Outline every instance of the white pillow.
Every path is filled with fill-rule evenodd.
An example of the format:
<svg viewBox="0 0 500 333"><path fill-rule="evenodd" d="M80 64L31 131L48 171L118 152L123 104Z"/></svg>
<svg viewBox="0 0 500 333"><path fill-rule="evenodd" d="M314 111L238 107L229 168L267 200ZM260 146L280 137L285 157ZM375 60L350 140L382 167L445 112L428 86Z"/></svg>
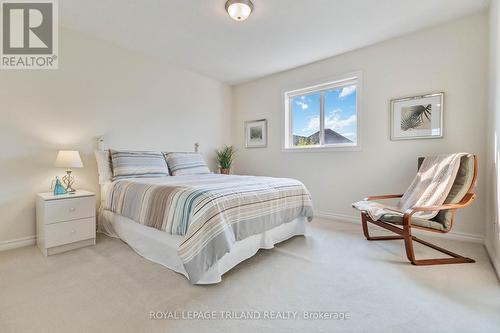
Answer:
<svg viewBox="0 0 500 333"><path fill-rule="evenodd" d="M113 174L112 171L112 166L110 154L109 150L97 150L94 152L96 157L99 179L99 184L104 184L112 181Z"/></svg>

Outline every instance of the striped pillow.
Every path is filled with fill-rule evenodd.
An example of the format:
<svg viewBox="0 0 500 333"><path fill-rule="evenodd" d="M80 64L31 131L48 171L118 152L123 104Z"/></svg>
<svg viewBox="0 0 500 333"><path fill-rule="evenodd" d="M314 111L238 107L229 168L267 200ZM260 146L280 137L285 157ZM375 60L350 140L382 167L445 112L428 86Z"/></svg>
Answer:
<svg viewBox="0 0 500 333"><path fill-rule="evenodd" d="M111 150L111 154L113 173L113 180L125 178L142 177L161 177L169 175L168 168L164 157L161 152L145 151L121 151Z"/></svg>
<svg viewBox="0 0 500 333"><path fill-rule="evenodd" d="M206 163L201 155L197 153L166 153L165 157L170 171L173 176L183 175L204 174L211 173Z"/></svg>

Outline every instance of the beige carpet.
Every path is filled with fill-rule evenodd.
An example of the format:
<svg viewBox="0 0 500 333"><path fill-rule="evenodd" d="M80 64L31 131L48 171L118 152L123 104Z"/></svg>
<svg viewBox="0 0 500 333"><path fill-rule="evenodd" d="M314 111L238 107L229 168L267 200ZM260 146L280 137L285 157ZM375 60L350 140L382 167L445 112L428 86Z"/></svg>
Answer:
<svg viewBox="0 0 500 333"><path fill-rule="evenodd" d="M438 240L440 244L477 259L476 264L423 267L412 266L406 261L401 241L369 242L363 239L359 225L317 219L308 226L308 237L295 237L272 250L262 251L225 275L222 283L211 286L193 286L182 276L140 257L121 241L101 236L96 246L82 249L46 258L34 246L0 253L0 332L291 332L333 332L500 332L500 288L482 245ZM262 311L298 311L299 320L149 320L150 311L160 311L188 315L198 311ZM349 313L349 320L305 320L301 317L304 311L344 311ZM432 253L417 246L418 256Z"/></svg>

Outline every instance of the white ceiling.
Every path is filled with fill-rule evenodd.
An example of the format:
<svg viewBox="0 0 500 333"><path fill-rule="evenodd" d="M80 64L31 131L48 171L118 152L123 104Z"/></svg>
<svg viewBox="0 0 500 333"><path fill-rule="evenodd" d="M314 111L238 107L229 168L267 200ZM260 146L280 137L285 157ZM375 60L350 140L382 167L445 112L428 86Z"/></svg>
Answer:
<svg viewBox="0 0 500 333"><path fill-rule="evenodd" d="M60 19L62 25L120 45L164 58L169 62L231 84L239 83L309 63L472 13L481 11L488 6L490 0L253 0L256 8L249 19L243 22L236 22L227 15L224 8L225 0L59 0Z"/></svg>

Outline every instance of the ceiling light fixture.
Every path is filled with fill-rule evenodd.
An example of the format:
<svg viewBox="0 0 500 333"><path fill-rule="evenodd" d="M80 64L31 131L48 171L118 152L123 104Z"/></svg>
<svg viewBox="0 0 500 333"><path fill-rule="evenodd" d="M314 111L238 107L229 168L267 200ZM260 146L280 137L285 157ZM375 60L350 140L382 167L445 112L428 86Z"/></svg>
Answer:
<svg viewBox="0 0 500 333"><path fill-rule="evenodd" d="M225 9L232 18L237 21L243 21L247 19L250 15L253 10L254 6L251 0L228 0L225 5Z"/></svg>

